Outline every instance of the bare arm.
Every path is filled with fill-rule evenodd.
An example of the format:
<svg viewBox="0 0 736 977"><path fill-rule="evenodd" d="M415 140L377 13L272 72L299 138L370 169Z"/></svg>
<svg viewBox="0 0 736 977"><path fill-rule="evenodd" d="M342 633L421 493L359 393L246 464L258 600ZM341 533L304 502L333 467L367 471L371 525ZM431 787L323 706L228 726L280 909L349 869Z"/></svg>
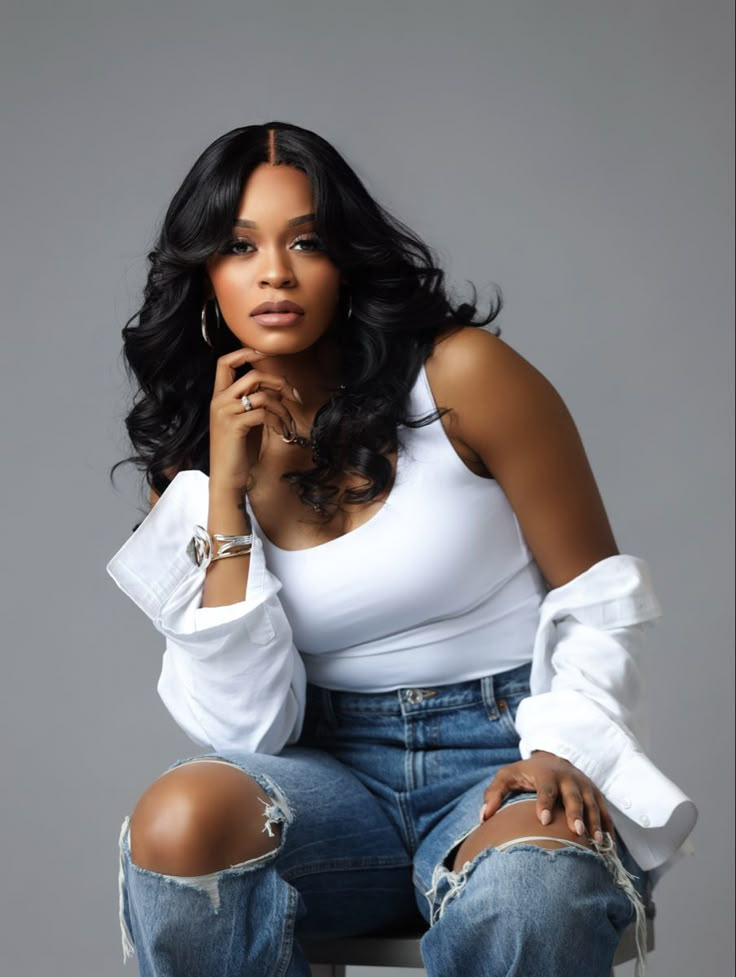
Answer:
<svg viewBox="0 0 736 977"><path fill-rule="evenodd" d="M560 587L597 563L619 552L577 429L559 394L541 373L498 338L476 329L464 329L438 344L426 367L438 405L452 408L447 431L470 462L492 474L504 490L542 574L551 588ZM586 830L600 842L603 831L614 832L604 797L587 776L566 760L547 752L537 751L530 758L502 767L486 790L481 820L493 816L509 789L536 790L538 819L548 825L557 802L563 806L569 829L583 835Z"/></svg>
<svg viewBox="0 0 736 977"><path fill-rule="evenodd" d="M426 367L438 405L452 408L448 433L469 449L501 485L516 515L537 563L551 588L561 586L597 562L619 552L579 434L565 404L551 383L535 368L500 339L478 329L465 329L438 344Z"/></svg>
<svg viewBox="0 0 736 977"><path fill-rule="evenodd" d="M257 458L260 433L265 424L281 433L294 423L284 401L293 400L292 391L282 378L253 369L236 381L236 369L247 363L255 363L264 355L245 347L221 357L218 361L210 410L210 466L208 519L207 529L210 535L247 535L251 533L250 521L245 508L245 493L250 471ZM245 600L251 557L244 555L236 558L217 560L210 564L206 572L201 607L215 607L234 604ZM253 405L253 410L245 412L240 400L246 394ZM158 500L158 493L151 491L151 508Z"/></svg>

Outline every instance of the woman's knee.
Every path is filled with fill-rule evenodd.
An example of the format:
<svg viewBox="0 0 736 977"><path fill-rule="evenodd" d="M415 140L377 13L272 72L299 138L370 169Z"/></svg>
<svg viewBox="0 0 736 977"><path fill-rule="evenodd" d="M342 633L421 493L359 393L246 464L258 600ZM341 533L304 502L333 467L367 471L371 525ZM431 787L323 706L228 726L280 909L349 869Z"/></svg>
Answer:
<svg viewBox="0 0 736 977"><path fill-rule="evenodd" d="M259 857L279 846L282 826L273 819L265 820L273 801L257 781L233 764L190 761L168 771L155 781L138 800L130 820L129 842L132 861L141 867L164 874L180 876L193 876L207 874Z"/></svg>

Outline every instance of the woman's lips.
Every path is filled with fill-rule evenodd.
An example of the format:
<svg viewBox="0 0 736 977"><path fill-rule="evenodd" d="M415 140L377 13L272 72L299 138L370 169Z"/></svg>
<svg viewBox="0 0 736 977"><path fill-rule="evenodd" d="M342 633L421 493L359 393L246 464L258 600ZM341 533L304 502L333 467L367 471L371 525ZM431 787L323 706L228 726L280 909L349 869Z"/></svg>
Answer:
<svg viewBox="0 0 736 977"><path fill-rule="evenodd" d="M269 312L251 316L254 320L264 327L278 327L289 326L303 318L303 313L287 312Z"/></svg>

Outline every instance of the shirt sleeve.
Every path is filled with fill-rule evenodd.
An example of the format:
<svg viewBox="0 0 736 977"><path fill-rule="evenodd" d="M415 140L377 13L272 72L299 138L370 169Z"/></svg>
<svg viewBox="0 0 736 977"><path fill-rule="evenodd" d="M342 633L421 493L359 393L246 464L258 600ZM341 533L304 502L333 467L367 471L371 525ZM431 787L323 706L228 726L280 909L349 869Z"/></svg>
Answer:
<svg viewBox="0 0 736 977"><path fill-rule="evenodd" d="M193 741L214 750L278 754L285 744L297 741L302 730L306 692L306 675L302 659L294 645L291 628L277 595L282 584L267 570L261 539L254 533L246 592L241 602L220 607L200 607L206 571L196 565L187 550L196 524L206 525L209 504L207 476L198 471L179 472L145 519L109 562L106 569L121 590L131 598L166 639L158 691L171 716Z"/></svg>
<svg viewBox="0 0 736 977"><path fill-rule="evenodd" d="M690 834L698 813L692 801L654 765L645 752L646 728L641 667L648 631L662 614L646 562L633 556L615 555L596 564L566 584L549 592L540 606L540 616L534 644L530 686L532 695L520 703L516 719L523 759L538 749L566 758L594 782L608 802L615 825L643 869L654 869L670 858Z"/></svg>

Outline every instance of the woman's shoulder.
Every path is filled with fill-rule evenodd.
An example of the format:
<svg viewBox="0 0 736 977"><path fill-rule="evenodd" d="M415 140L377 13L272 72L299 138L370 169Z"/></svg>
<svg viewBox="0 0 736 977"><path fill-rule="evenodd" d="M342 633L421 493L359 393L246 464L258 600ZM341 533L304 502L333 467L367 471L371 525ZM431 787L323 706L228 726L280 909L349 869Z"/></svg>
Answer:
<svg viewBox="0 0 736 977"><path fill-rule="evenodd" d="M562 585L596 562L617 552L615 540L576 425L559 394L543 374L500 338L472 328L455 330L437 343L427 362L427 376L438 406L449 408L448 429L451 437L477 459L502 487L544 578L552 588Z"/></svg>
<svg viewBox="0 0 736 977"><path fill-rule="evenodd" d="M451 407L470 407L474 404L508 409L558 396L548 379L523 356L498 336L480 327L459 325L439 333L425 365L428 379L437 403L444 403Z"/></svg>
<svg viewBox="0 0 736 977"><path fill-rule="evenodd" d="M489 471L500 472L508 458L523 449L524 445L538 445L541 439L552 443L561 436L571 442L577 438L574 422L561 396L544 374L498 336L476 327L459 327L439 336L425 365L427 379L435 402L441 408L447 408L445 428L451 437L481 458Z"/></svg>

